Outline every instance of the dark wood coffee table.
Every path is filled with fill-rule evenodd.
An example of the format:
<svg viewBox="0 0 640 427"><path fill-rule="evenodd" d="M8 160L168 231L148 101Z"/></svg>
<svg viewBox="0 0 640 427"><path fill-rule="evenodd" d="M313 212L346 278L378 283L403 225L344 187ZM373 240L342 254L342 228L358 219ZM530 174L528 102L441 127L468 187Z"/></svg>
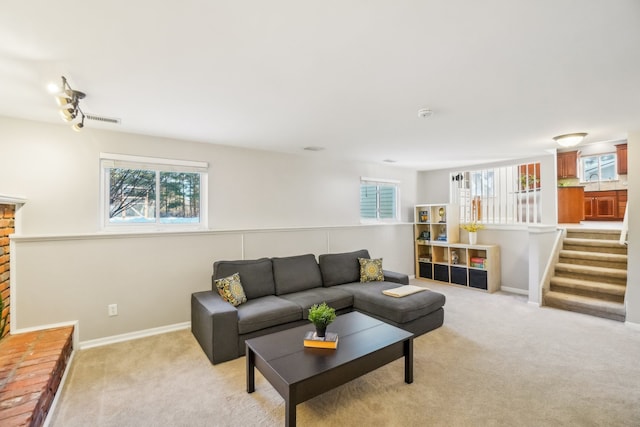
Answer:
<svg viewBox="0 0 640 427"><path fill-rule="evenodd" d="M246 340L247 393L255 392L255 369L256 367L285 400L286 416L285 426L293 427L296 423L296 405L374 370L401 357L405 358L404 369L405 383L413 383L413 334L404 330L357 312L353 312L337 317L327 330L339 334L338 349L327 349L305 348L303 342L304 333L314 328L312 324Z"/></svg>

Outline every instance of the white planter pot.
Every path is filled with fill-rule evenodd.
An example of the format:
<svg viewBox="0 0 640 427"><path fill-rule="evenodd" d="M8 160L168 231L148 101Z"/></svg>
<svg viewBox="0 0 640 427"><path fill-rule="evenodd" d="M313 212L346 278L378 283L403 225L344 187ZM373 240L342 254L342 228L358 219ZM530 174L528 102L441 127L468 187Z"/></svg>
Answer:
<svg viewBox="0 0 640 427"><path fill-rule="evenodd" d="M474 245L478 244L477 243L477 232L470 232L468 233L469 237L469 244Z"/></svg>

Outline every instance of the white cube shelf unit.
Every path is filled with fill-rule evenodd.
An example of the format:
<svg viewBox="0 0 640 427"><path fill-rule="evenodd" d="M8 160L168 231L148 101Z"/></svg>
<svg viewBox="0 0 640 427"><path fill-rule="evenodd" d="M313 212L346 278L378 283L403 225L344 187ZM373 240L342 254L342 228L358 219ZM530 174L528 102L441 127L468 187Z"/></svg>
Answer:
<svg viewBox="0 0 640 427"><path fill-rule="evenodd" d="M457 205L449 204L415 205L415 275L417 279L431 280L493 292L499 290L501 285L500 248L495 245L474 245L459 243L459 209Z"/></svg>
<svg viewBox="0 0 640 427"><path fill-rule="evenodd" d="M450 244L442 244L438 242L422 243L417 243L416 256L416 278L436 281L478 289L490 292L494 292L500 289L501 283L499 246L493 245L472 245L460 243Z"/></svg>
<svg viewBox="0 0 640 427"><path fill-rule="evenodd" d="M414 216L415 220L414 224L416 239L426 241L435 241L443 243L456 243L459 239L459 206L451 204L426 204L424 205L416 205Z"/></svg>

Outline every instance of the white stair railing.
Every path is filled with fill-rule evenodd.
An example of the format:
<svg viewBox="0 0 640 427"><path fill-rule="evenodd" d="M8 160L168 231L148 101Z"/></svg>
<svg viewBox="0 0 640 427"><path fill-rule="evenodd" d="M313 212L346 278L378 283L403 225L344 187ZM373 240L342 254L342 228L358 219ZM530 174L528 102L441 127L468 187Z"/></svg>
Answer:
<svg viewBox="0 0 640 427"><path fill-rule="evenodd" d="M619 241L620 244L623 245L627 244L628 222L628 202L625 208L625 212L622 225L622 228Z"/></svg>

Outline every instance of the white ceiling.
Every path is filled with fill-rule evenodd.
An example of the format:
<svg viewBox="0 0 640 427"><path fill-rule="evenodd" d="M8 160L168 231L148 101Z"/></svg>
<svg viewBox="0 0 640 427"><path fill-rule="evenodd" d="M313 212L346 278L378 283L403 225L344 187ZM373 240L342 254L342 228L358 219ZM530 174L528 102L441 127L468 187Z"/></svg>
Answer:
<svg viewBox="0 0 640 427"><path fill-rule="evenodd" d="M625 139L628 131L640 130L640 0L418 0L370 1L246 0L161 2L149 0L72 1L28 0L4 4L0 20L0 115L64 124L59 118L55 102L45 87L65 74L73 88L88 93L80 107L87 113L122 119L118 126L87 121L87 132L97 128L324 157L376 162L394 158L399 166L421 169L436 169L538 155L554 146L552 136L573 132L589 132L584 143ZM430 119L419 119L417 111L425 106L435 112ZM320 153L301 151L306 146L325 147Z"/></svg>

